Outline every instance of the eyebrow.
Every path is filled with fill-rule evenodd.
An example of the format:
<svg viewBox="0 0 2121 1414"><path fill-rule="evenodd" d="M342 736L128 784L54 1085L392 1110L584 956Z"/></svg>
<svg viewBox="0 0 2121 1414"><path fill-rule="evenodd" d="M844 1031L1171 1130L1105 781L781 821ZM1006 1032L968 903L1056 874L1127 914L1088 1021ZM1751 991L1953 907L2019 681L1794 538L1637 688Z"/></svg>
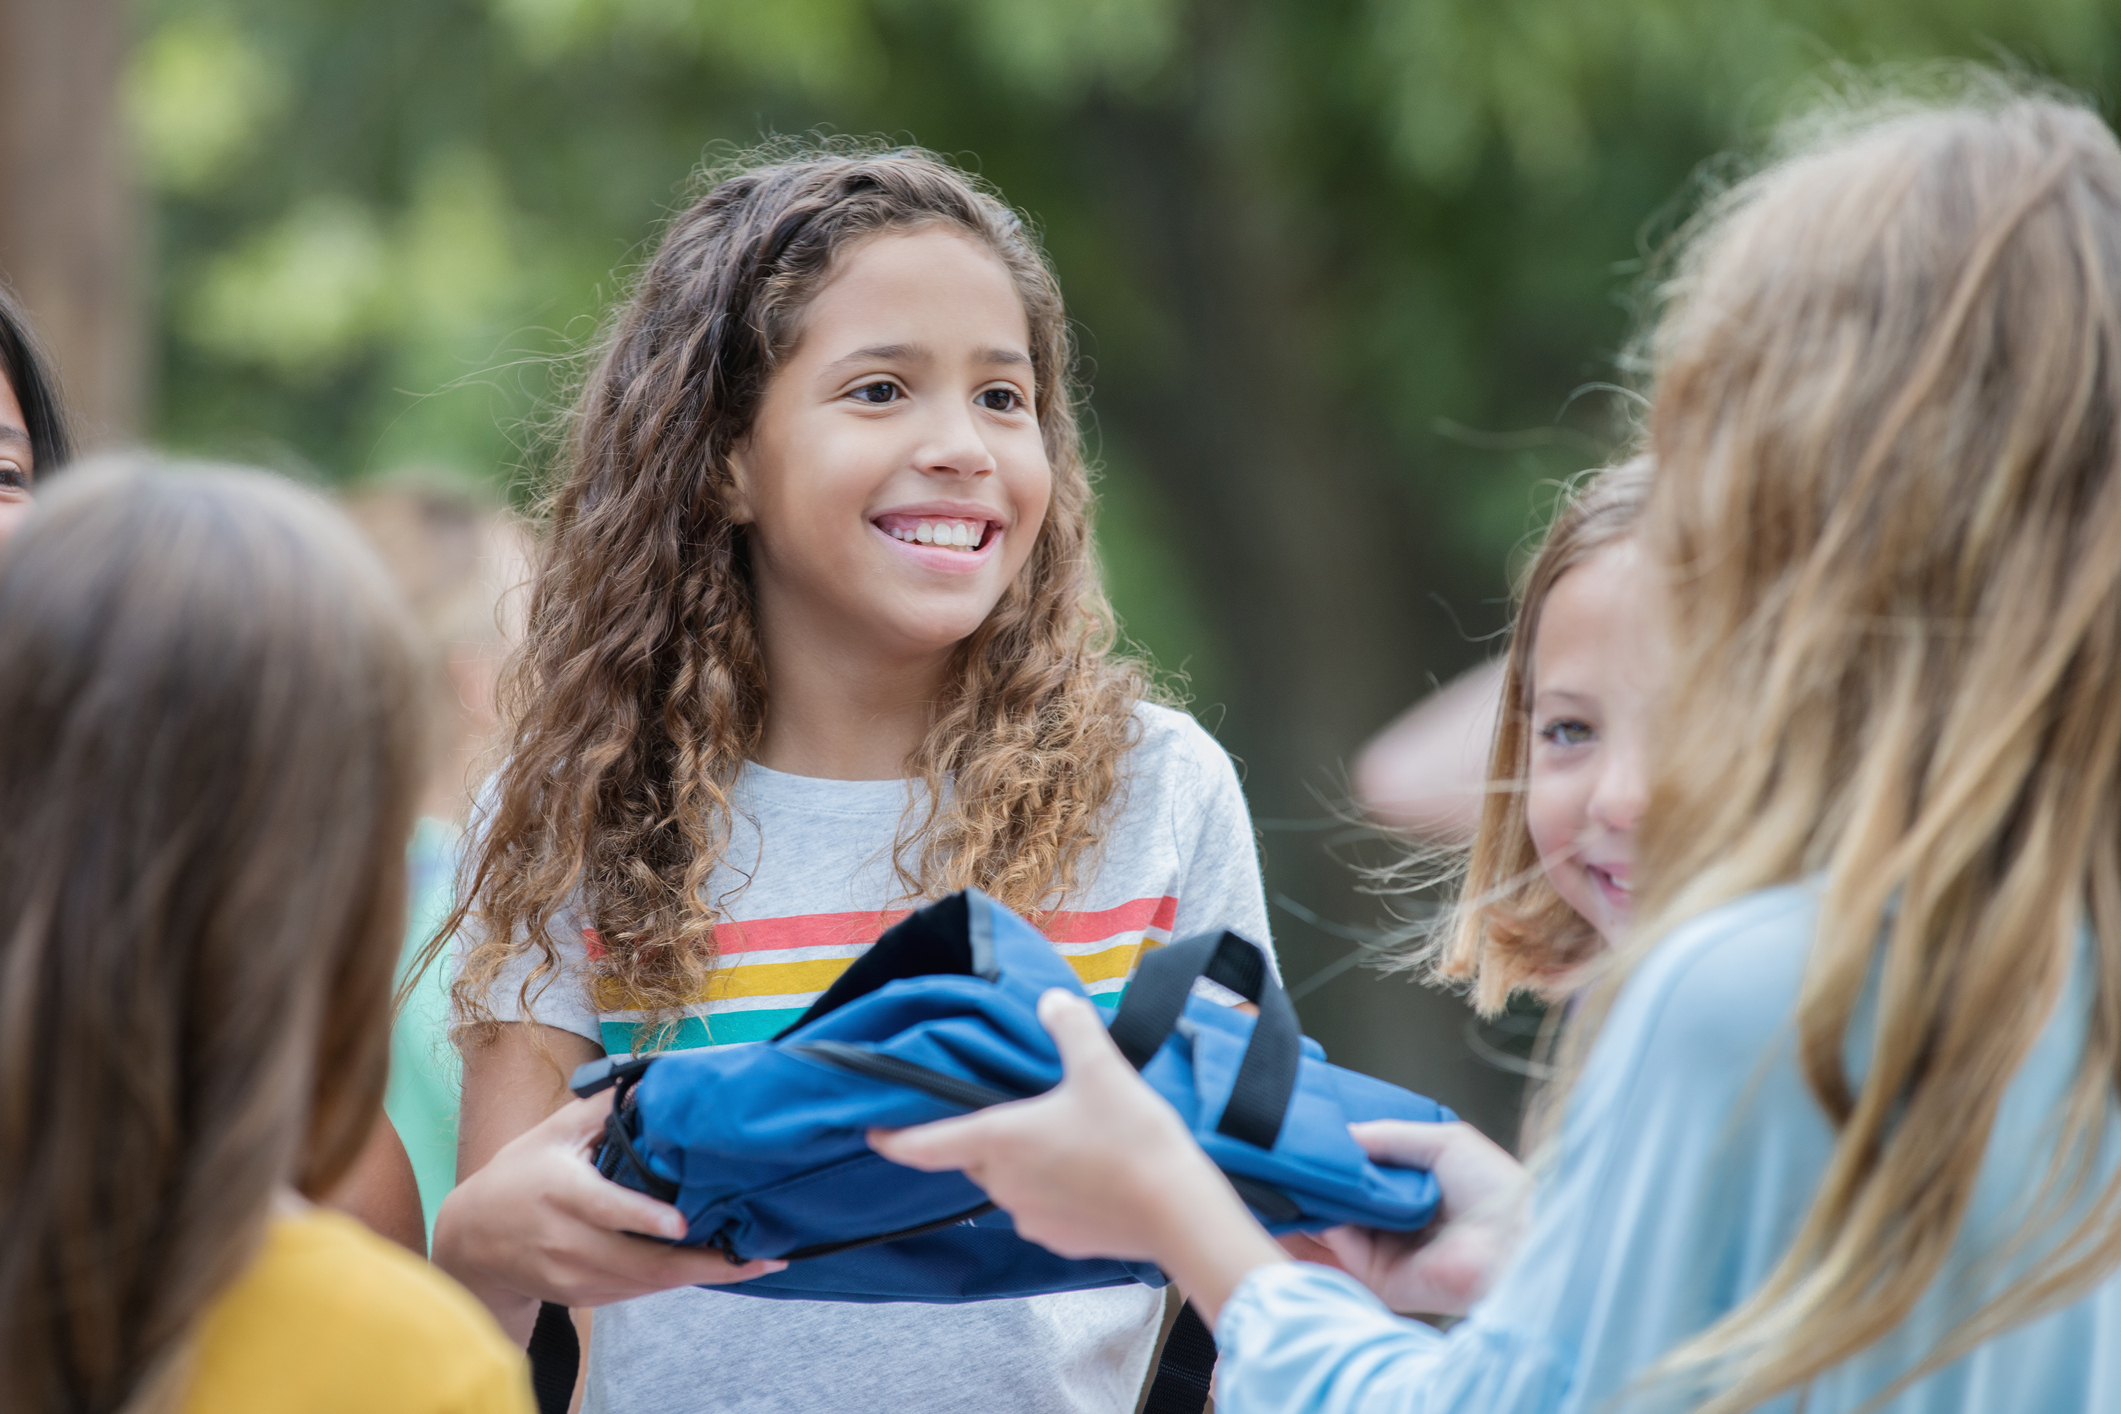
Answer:
<svg viewBox="0 0 2121 1414"><path fill-rule="evenodd" d="M0 442L17 443L26 447L32 445L32 439L25 428L9 423L0 422Z"/></svg>
<svg viewBox="0 0 2121 1414"><path fill-rule="evenodd" d="M868 347L854 351L828 365L826 371L833 372L850 365L874 362L930 363L934 361L934 353L923 345L896 343ZM1026 354L1012 349L992 347L978 351L974 361L985 365L1031 366L1031 360Z"/></svg>

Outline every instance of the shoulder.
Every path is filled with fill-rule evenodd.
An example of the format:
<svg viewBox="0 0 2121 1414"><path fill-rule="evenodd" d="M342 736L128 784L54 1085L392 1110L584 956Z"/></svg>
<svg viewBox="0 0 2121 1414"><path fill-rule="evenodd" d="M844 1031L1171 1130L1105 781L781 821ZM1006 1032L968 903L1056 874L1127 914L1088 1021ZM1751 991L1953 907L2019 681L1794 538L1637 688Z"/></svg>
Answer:
<svg viewBox="0 0 2121 1414"><path fill-rule="evenodd" d="M209 1310L202 1327L191 1410L247 1410L364 1407L416 1411L526 1411L530 1408L524 1359L480 1303L433 1267L337 1213L314 1209L274 1219L258 1256Z"/></svg>
<svg viewBox="0 0 2121 1414"><path fill-rule="evenodd" d="M1143 702L1134 706L1135 739L1129 753L1131 774L1160 774L1195 782L1226 777L1234 784L1237 776L1230 756L1196 719L1184 710Z"/></svg>
<svg viewBox="0 0 2121 1414"><path fill-rule="evenodd" d="M1790 1037L1816 925L1818 900L1814 885L1799 883L1754 892L1689 920L1658 941L1625 984L1608 1023L1609 1032L1630 1038L1663 1073L1709 1079L1752 1068Z"/></svg>

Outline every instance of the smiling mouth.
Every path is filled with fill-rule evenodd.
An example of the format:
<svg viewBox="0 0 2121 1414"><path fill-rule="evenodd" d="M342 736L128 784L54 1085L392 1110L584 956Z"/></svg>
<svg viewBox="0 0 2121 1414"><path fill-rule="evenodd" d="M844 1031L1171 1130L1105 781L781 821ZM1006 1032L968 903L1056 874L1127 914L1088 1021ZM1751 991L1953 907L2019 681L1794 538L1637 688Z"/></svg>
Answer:
<svg viewBox="0 0 2121 1414"><path fill-rule="evenodd" d="M1616 879L1611 873L1601 867L1585 864L1584 871L1609 900L1625 905L1632 903L1632 893L1629 885Z"/></svg>
<svg viewBox="0 0 2121 1414"><path fill-rule="evenodd" d="M999 523L985 520L950 517L886 515L877 518L873 523L886 534L904 543L974 554L986 547L1001 530Z"/></svg>

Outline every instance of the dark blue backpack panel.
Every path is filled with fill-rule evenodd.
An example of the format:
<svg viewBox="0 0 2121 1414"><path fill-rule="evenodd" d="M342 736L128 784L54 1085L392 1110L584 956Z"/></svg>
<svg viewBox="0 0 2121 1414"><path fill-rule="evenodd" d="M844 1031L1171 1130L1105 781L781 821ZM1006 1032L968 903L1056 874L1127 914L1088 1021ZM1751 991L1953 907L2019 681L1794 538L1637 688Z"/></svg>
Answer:
<svg viewBox="0 0 2121 1414"><path fill-rule="evenodd" d="M788 1257L788 1270L720 1290L787 1299L958 1302L1132 1283L1165 1284L1152 1265L1062 1259L1022 1239L963 1174L926 1174L892 1164L867 1147L867 1129L917 1124L1044 1092L1062 1078L1058 1053L1034 1012L1039 995L1056 986L1083 995L1073 971L1032 926L978 891L965 891L916 912L883 934L796 1023L770 1042L599 1062L577 1072L578 1091L622 1085L597 1163L607 1177L676 1204L691 1222L685 1244L713 1245L737 1259ZM1438 1197L1429 1173L1375 1166L1345 1131L1349 1119L1449 1119L1449 1111L1397 1087L1332 1066L1296 1028L1294 1013L1255 946L1227 933L1196 938L1147 953L1111 1025L1114 1036L1271 1230L1320 1229L1343 1221L1408 1231L1427 1223ZM1191 993L1203 974L1260 1003L1258 1019Z"/></svg>

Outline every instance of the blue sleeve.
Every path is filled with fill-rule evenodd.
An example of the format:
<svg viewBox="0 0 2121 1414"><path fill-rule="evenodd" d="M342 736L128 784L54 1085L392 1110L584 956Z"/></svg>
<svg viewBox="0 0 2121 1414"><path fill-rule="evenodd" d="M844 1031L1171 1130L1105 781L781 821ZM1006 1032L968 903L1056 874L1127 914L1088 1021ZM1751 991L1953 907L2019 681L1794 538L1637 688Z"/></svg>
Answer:
<svg viewBox="0 0 2121 1414"><path fill-rule="evenodd" d="M1583 1414L1604 1407L1670 1350L1729 1311L1773 1267L1807 1207L1831 1148L1832 1134L1795 1071L1790 1025L1811 931L1811 895L1788 888L1754 896L1697 920L1660 945L1623 990L1570 1101L1559 1142L1541 1163L1532 1226L1517 1257L1488 1298L1447 1335L1392 1315L1354 1281L1324 1268L1287 1264L1256 1271L1234 1294L1217 1321L1219 1409L1225 1413L1392 1414ZM1666 1389L1629 1408L1684 1407L1684 1392Z"/></svg>

